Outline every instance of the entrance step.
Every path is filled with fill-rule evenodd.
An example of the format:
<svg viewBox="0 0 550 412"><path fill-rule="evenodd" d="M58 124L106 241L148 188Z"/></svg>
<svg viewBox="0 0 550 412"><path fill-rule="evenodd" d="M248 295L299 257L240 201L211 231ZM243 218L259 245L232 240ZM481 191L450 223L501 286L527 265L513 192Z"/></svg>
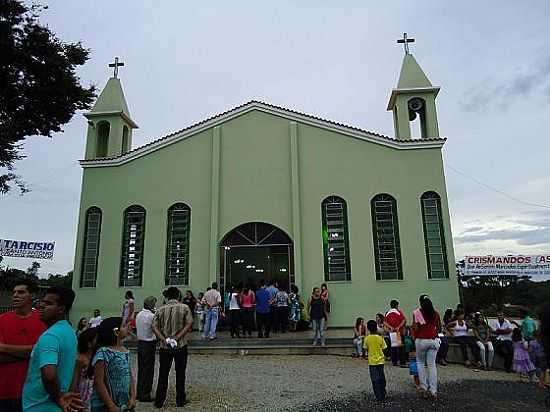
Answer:
<svg viewBox="0 0 550 412"><path fill-rule="evenodd" d="M194 354L211 355L216 354L239 355L243 356L246 355L332 355L349 356L352 350L349 346L344 348L340 346L328 345L324 347L318 346L314 347L311 344L307 345L279 346L274 345L269 347L265 346L250 346L239 348L232 346L202 347L192 346L189 347L189 353Z"/></svg>
<svg viewBox="0 0 550 412"><path fill-rule="evenodd" d="M201 347L230 347L241 348L261 346L264 347L275 347L298 346L312 346L313 339L293 339L291 338L287 339L279 338L275 339L269 338L220 338L213 340L192 340L190 346L198 348ZM352 340L348 338L326 338L326 345L341 346L352 348Z"/></svg>
<svg viewBox="0 0 550 412"><path fill-rule="evenodd" d="M326 339L326 346L312 346L312 339L284 339L280 337L276 339L266 338L262 339L254 338L228 338L216 339L212 341L206 340L194 340L190 343L189 348L190 353L205 354L213 354L217 353L245 355L278 354L321 354L344 355L350 355L353 348L349 339L335 338L330 338Z"/></svg>
<svg viewBox="0 0 550 412"><path fill-rule="evenodd" d="M351 334L347 330L327 330L326 346L312 346L313 339L311 331L272 334L269 338L257 338L257 332L250 338L231 338L228 332L222 331L218 333L217 339L211 341L202 339L198 332L192 332L188 349L190 354L223 354L246 355L300 355L323 354L350 356L353 351L352 339L348 336ZM124 343L130 348L135 348L137 344L135 340L128 340Z"/></svg>

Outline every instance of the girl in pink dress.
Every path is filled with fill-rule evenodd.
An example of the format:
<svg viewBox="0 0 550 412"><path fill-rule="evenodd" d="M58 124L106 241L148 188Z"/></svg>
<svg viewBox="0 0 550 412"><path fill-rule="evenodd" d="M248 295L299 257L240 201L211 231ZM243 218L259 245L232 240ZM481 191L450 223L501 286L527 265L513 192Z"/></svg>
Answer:
<svg viewBox="0 0 550 412"><path fill-rule="evenodd" d="M520 328L515 328L512 334L512 338L514 351L513 360L513 370L521 375L526 375L529 377L529 381L533 381L535 376L536 369L531 360L528 349L528 342L523 339L522 333Z"/></svg>

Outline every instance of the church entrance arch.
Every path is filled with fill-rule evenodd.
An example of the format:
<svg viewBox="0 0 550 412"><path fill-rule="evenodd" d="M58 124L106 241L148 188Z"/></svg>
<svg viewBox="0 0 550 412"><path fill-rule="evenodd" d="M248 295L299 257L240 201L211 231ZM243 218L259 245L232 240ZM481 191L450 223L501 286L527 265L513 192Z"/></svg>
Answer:
<svg viewBox="0 0 550 412"><path fill-rule="evenodd" d="M226 234L220 243L220 258L219 285L226 292L233 286L242 285L255 287L260 280L270 281L277 281L281 287L288 289L294 282L293 243L291 238L282 230L268 223L256 222L251 222L240 225Z"/></svg>

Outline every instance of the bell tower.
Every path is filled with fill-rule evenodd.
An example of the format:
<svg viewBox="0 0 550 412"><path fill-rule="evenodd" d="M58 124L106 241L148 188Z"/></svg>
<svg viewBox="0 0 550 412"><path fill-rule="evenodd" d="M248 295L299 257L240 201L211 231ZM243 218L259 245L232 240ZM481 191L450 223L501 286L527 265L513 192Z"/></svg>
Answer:
<svg viewBox="0 0 550 412"><path fill-rule="evenodd" d="M439 132L435 100L440 88L439 86L433 86L425 74L420 67L413 55L409 51L409 43L416 41L407 37L407 33L404 33L403 39L400 39L396 42L404 44L405 52L397 87L393 89L388 103L387 110L393 112L395 135L398 140L406 140L416 137L423 139L435 138L440 137ZM417 118L420 124L420 136L412 136L411 131L411 122L415 121Z"/></svg>
<svg viewBox="0 0 550 412"><path fill-rule="evenodd" d="M139 127L131 118L120 80L118 77L118 68L124 65L116 57L114 63L109 64L110 67L114 67L114 74L108 81L98 98L90 112L83 114L88 120L88 128L85 155L85 159L88 160L120 156L130 151L132 146L132 131Z"/></svg>

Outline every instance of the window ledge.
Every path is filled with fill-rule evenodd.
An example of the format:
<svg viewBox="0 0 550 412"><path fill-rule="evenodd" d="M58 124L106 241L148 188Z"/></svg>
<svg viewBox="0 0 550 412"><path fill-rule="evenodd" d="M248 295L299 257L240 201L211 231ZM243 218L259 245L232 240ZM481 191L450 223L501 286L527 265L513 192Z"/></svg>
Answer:
<svg viewBox="0 0 550 412"><path fill-rule="evenodd" d="M448 277L446 278L429 278L426 280L431 281L447 281L452 280Z"/></svg>
<svg viewBox="0 0 550 412"><path fill-rule="evenodd" d="M329 280L325 280L324 283L337 284L350 284L353 282L350 280L332 280L334 281Z"/></svg>
<svg viewBox="0 0 550 412"><path fill-rule="evenodd" d="M406 280L402 279L376 279L376 282L403 282Z"/></svg>

